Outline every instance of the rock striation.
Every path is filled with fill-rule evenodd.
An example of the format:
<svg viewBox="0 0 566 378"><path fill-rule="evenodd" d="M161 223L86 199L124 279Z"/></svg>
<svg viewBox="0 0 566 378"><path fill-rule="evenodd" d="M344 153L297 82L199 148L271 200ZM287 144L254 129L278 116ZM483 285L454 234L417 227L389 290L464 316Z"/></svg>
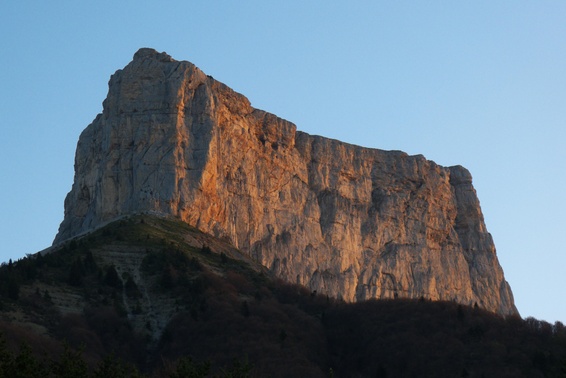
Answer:
<svg viewBox="0 0 566 378"><path fill-rule="evenodd" d="M55 240L55 244L98 227L121 216L137 213L151 213L178 218L203 231L227 240L282 278L347 301L356 301L374 298L421 298L452 301L481 307L500 314L517 314L510 288L499 265L493 241L485 225L470 173L462 166L442 167L420 156L410 156L402 152L365 148L297 131L295 125L272 114L253 108L245 97L207 75L191 63L172 59L169 55L144 47L136 53L132 62L112 75L102 113L82 132L77 146L74 183L65 200L65 216Z"/></svg>

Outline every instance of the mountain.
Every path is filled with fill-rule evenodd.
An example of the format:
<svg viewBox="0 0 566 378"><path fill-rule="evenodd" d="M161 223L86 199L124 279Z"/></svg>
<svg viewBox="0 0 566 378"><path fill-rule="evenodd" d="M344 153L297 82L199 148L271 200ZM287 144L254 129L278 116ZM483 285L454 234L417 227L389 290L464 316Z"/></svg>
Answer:
<svg viewBox="0 0 566 378"><path fill-rule="evenodd" d="M530 318L523 320L515 315L502 316L479 308L460 305L453 302L407 299L373 300L349 303L313 292L300 285L286 283L228 243L198 230L179 220L146 214L124 217L43 252L0 265L0 376L9 377L315 377L560 377L566 368L566 328L559 321L553 325Z"/></svg>
<svg viewBox="0 0 566 378"><path fill-rule="evenodd" d="M189 62L174 60L167 54L143 47L136 53L132 62L112 75L103 110L80 136L76 152L74 184L65 201L65 216L53 245L96 229L114 220L133 214L154 214L175 218L215 237L229 242L251 259L285 281L306 286L313 292L352 302L376 298L417 298L452 301L482 308L500 314L517 314L511 290L500 267L492 239L486 228L470 173L463 167L442 167L420 156L410 156L402 152L365 148L297 131L295 125L272 114L253 108L245 97L207 75Z"/></svg>

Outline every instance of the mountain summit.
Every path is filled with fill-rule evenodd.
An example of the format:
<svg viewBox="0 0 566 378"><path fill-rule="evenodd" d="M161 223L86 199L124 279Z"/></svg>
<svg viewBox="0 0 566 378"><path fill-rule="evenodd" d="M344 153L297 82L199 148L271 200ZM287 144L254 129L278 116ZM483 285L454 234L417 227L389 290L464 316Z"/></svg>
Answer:
<svg viewBox="0 0 566 378"><path fill-rule="evenodd" d="M444 168L420 156L410 156L402 152L365 148L297 131L295 125L272 114L253 108L245 97L207 75L190 62L175 60L165 53L143 48L136 53L132 62L112 75L102 113L82 132L77 146L74 183L65 201L65 216L55 240L56 244L99 227L122 216L145 213L177 218L209 234L226 240L285 280L307 286L311 290L348 301L358 301L373 298L419 298L454 301L465 305L475 305L500 314L516 314L512 293L497 259L494 245L485 225L470 173L461 166Z"/></svg>

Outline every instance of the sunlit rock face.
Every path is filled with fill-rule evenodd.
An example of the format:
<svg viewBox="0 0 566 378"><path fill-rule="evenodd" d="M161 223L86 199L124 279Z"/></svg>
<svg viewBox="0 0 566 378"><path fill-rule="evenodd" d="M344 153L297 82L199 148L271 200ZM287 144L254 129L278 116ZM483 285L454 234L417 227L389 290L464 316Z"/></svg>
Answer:
<svg viewBox="0 0 566 378"><path fill-rule="evenodd" d="M282 278L347 301L375 298L420 298L452 301L481 307L502 314L516 314L512 293L497 259L492 239L486 228L469 172L461 166L444 168L420 156L409 156L402 152L364 148L297 131L295 125L272 114L252 108L246 98L205 74L192 64L149 49L140 49L132 62L111 77L103 111L81 134L76 152L74 184L65 201L65 217L55 241L60 242L127 214L146 212L176 217L204 231L228 240Z"/></svg>

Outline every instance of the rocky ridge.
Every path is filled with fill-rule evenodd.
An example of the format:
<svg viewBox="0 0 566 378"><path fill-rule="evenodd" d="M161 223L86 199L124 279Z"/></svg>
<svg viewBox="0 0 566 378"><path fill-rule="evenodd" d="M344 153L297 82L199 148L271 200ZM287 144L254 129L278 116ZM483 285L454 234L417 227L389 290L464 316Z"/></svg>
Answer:
<svg viewBox="0 0 566 378"><path fill-rule="evenodd" d="M455 301L459 303L478 306L500 314L516 314L512 293L498 262L494 245L485 225L470 173L463 167L442 167L420 156L410 156L402 152L365 148L297 131L295 125L272 114L253 108L245 97L207 75L191 63L172 59L169 55L150 49L140 49L126 67L112 75L102 113L81 133L77 148L73 186L65 201L65 216L55 240L56 244L128 214L151 213L178 218L203 231L228 241L283 279L347 301L400 297Z"/></svg>

